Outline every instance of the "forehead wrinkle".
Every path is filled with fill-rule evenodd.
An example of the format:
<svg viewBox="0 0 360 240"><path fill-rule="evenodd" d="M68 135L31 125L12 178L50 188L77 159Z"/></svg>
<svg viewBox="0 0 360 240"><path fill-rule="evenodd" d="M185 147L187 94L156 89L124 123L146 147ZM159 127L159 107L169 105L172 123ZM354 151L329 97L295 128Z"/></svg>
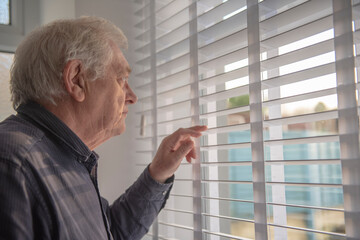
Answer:
<svg viewBox="0 0 360 240"><path fill-rule="evenodd" d="M130 74L132 70L129 66L128 64L126 67L120 66L122 67L118 68L117 75L119 76L128 75Z"/></svg>
<svg viewBox="0 0 360 240"><path fill-rule="evenodd" d="M122 67L119 69L118 67L117 74L118 76L122 76L127 74L128 73L127 69L126 69Z"/></svg>
<svg viewBox="0 0 360 240"><path fill-rule="evenodd" d="M130 74L132 70L127 62L125 57L119 47L112 41L110 41L110 45L113 50L112 58L113 58L111 66L112 68L116 73L116 74L120 76L126 74Z"/></svg>

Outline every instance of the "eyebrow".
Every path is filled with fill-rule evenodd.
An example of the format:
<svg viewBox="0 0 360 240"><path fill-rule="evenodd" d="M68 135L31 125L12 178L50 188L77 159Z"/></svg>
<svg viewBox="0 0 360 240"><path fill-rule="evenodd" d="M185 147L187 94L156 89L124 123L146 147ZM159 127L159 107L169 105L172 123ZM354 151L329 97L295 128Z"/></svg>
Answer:
<svg viewBox="0 0 360 240"><path fill-rule="evenodd" d="M133 71L132 70L128 65L126 68L119 71L118 72L117 74L119 75L123 75L125 73L129 74Z"/></svg>

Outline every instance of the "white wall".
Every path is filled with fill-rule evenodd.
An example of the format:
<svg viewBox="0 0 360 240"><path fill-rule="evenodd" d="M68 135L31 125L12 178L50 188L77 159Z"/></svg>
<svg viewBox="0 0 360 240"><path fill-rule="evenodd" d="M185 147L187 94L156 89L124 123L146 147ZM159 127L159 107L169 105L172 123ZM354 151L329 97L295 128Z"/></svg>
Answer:
<svg viewBox="0 0 360 240"><path fill-rule="evenodd" d="M127 129L123 134L108 141L96 149L96 152L100 155L99 166L99 186L101 194L111 203L135 181L137 177L135 173L134 150L135 138L136 135L134 125L136 124L137 118L134 112L134 107L130 107L126 121ZM123 53L131 66L134 65L132 54L134 50L131 39L133 39L133 11L131 1L109 0L97 1L99 0L75 0L75 16L78 17L88 15L103 17L111 21L116 25L120 27L129 40L129 49ZM131 76L129 81L131 82Z"/></svg>
<svg viewBox="0 0 360 240"><path fill-rule="evenodd" d="M70 18L74 18L75 16L75 0L60 0L62 1L54 0L39 0L40 2L40 20L42 24L44 24L52 21L58 19Z"/></svg>

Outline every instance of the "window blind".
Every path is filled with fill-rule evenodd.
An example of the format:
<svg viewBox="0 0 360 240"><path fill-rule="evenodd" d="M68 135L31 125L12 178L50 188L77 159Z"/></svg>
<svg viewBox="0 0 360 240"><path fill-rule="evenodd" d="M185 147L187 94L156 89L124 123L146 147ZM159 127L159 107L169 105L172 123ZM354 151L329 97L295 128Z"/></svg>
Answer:
<svg viewBox="0 0 360 240"><path fill-rule="evenodd" d="M191 164L184 161L177 172L174 186L167 204L145 239L351 239L360 239L360 230L357 226L360 212L359 100L359 38L360 1L336 0L311 1L305 0L136 0L136 53L135 80L138 84L136 90L139 96L138 113L139 146L137 163L140 171L150 163L161 140L180 127L189 127L196 124L206 124L209 128L197 144L200 157Z"/></svg>

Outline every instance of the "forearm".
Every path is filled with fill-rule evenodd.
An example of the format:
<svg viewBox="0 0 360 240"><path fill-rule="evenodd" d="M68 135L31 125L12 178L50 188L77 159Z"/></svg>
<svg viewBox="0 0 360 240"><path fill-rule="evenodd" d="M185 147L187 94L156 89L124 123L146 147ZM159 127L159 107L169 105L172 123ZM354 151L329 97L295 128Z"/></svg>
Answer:
<svg viewBox="0 0 360 240"><path fill-rule="evenodd" d="M161 184L152 179L147 168L140 176L134 184L118 199L112 205L109 210L109 216L111 223L111 229L114 239L129 239L133 240L140 239L148 232L149 228L160 211L164 206L172 186L172 177L169 182L171 183Z"/></svg>

